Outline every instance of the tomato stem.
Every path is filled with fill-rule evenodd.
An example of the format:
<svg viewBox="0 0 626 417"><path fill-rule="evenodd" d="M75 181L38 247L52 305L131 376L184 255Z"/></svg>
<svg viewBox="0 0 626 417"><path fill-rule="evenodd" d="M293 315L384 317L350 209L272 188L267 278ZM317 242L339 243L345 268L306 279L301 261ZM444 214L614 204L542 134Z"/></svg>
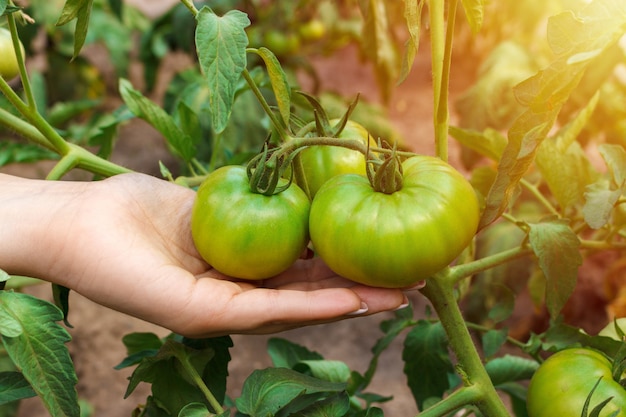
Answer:
<svg viewBox="0 0 626 417"><path fill-rule="evenodd" d="M481 391L475 386L465 386L455 391L445 398L428 408L420 412L419 417L436 417L449 415L449 414L477 401L481 396Z"/></svg>
<svg viewBox="0 0 626 417"><path fill-rule="evenodd" d="M475 387L470 391L477 391L472 396L472 403L477 406L483 414L492 417L504 417L510 415L494 387L477 351L456 300L454 291L455 281L451 279L450 270L446 269L442 273L438 274L427 280L427 284L421 291L431 302L447 334L450 347L458 360L458 364L467 378L467 387ZM433 413L432 416L439 415Z"/></svg>
<svg viewBox="0 0 626 417"><path fill-rule="evenodd" d="M204 382L202 378L191 364L187 358L181 360L183 367L189 376L194 382L202 392L209 403L216 413L220 416L224 411L224 410L213 394Z"/></svg>
<svg viewBox="0 0 626 417"><path fill-rule="evenodd" d="M282 143L288 141L289 137L288 133L286 132L286 128L276 116L267 102L265 98L247 69L242 70L242 75L255 96L267 115L276 131L279 135Z"/></svg>
<svg viewBox="0 0 626 417"><path fill-rule="evenodd" d="M16 22L13 13L8 13L7 19L12 40L13 46L18 64L20 76L25 94L27 98L29 107L34 110L36 110L36 101L33 94L31 85L26 68L25 61L19 39Z"/></svg>
<svg viewBox="0 0 626 417"><path fill-rule="evenodd" d="M519 258L529 255L533 253L531 248L524 246L520 246L515 248L507 250L479 259L467 263L456 265L450 268L449 269L449 280L456 284L463 279L468 278L476 274L513 260Z"/></svg>

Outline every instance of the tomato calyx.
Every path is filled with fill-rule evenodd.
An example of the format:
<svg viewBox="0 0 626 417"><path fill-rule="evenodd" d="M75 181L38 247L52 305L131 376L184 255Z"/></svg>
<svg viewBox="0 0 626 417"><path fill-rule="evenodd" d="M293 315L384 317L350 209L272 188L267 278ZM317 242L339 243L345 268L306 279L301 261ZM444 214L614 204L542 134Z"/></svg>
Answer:
<svg viewBox="0 0 626 417"><path fill-rule="evenodd" d="M276 152L277 148L273 149L269 149L266 143L262 152L251 160L246 167L251 191L254 193L270 196L283 192L290 187L293 181L293 171L291 171L287 182L280 185L280 180L283 176L285 170L289 167L298 151L297 149L287 154Z"/></svg>
<svg viewBox="0 0 626 417"><path fill-rule="evenodd" d="M403 181L403 173L401 160L396 151L396 146L394 145L391 153L387 154L382 162L377 159L371 159L367 161L367 175L371 185L375 191L387 194L391 194L402 189Z"/></svg>

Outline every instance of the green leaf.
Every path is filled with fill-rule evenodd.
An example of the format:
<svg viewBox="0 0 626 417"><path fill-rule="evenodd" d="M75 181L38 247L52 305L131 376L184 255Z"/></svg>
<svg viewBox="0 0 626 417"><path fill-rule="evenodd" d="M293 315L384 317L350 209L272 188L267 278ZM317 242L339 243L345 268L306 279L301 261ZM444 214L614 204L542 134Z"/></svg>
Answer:
<svg viewBox="0 0 626 417"><path fill-rule="evenodd" d="M507 143L507 139L499 132L493 129L488 128L481 132L469 129L458 128L454 126L449 126L449 134L464 146L475 151L484 156L485 156L494 161L498 161L500 158Z"/></svg>
<svg viewBox="0 0 626 417"><path fill-rule="evenodd" d="M183 338L183 343L187 346L202 352L211 352L212 357L201 373L202 378L213 395L220 404L225 402L228 373L228 366L231 359L230 350L233 346L233 340L228 336L222 336L213 338L193 339ZM197 369L201 367L196 364Z"/></svg>
<svg viewBox="0 0 626 417"><path fill-rule="evenodd" d="M241 395L236 401L237 408L242 413L255 416L272 416L298 398L305 395L322 393L331 394L344 391L346 384L329 382L308 376L287 368L269 368L261 370L255 370L244 382Z"/></svg>
<svg viewBox="0 0 626 417"><path fill-rule="evenodd" d="M13 142L6 140L2 140L0 143L0 167L14 163L22 163L33 162L43 160L49 160L58 159L58 155L53 152L34 144L28 143Z"/></svg>
<svg viewBox="0 0 626 417"><path fill-rule="evenodd" d="M482 339L482 344L484 356L487 358L494 356L500 349L506 341L508 336L508 328L501 329L492 329L483 334Z"/></svg>
<svg viewBox="0 0 626 417"><path fill-rule="evenodd" d="M80 412L78 402L76 388L77 379L72 361L65 343L71 339L67 331L56 322L62 320L63 316L60 310L50 303L26 294L3 290L0 294L0 309L4 315L8 315L18 322L22 330L19 335L13 337L4 335L2 338L6 351L40 398L52 416L79 416Z"/></svg>
<svg viewBox="0 0 626 417"><path fill-rule="evenodd" d="M63 8L60 16L57 22L57 26L61 26L66 24L75 19L77 20L74 36L75 36L73 57L76 58L79 54L85 42L89 25L89 21L93 4L93 0L67 0Z"/></svg>
<svg viewBox="0 0 626 417"><path fill-rule="evenodd" d="M485 364L485 368L495 386L509 382L521 381L530 379L534 373L539 367L539 363L537 361L511 355L505 355L491 360Z"/></svg>
<svg viewBox="0 0 626 417"><path fill-rule="evenodd" d="M626 182L626 151L623 146L611 144L603 144L598 147L600 153L606 164L612 179L614 185L618 188L624 189Z"/></svg>
<svg viewBox="0 0 626 417"><path fill-rule="evenodd" d="M419 0L417 1L404 1L404 16L407 28L410 36L405 45L404 55L402 61L402 65L399 77L398 84L402 83L406 78L412 69L415 57L418 51L421 35L422 11L426 0Z"/></svg>
<svg viewBox="0 0 626 417"><path fill-rule="evenodd" d="M373 356L362 379L355 381L350 387L350 392L360 391L369 385L376 371L378 362L380 355L384 352L400 333L408 327L413 325L413 310L410 306L406 308L395 312L395 317L391 319L381 322L380 327L384 334L380 339L378 339L372 349Z"/></svg>
<svg viewBox="0 0 626 417"><path fill-rule="evenodd" d="M511 289L504 285L493 285L498 288L497 295L498 293L498 298L496 302L489 311L488 318L497 323L501 322L509 318L513 312L515 305L515 293Z"/></svg>
<svg viewBox="0 0 626 417"><path fill-rule="evenodd" d="M349 380L351 375L351 371L347 364L341 361L331 360L307 360L297 363L293 368L294 370L311 375L311 376L331 382L340 382L347 383Z"/></svg>
<svg viewBox="0 0 626 417"><path fill-rule="evenodd" d="M498 385L497 389L509 395L511 403L511 407L514 413L514 417L528 417L526 402L527 392L527 388L519 383L506 383Z"/></svg>
<svg viewBox="0 0 626 417"><path fill-rule="evenodd" d="M599 229L608 223L615 205L622 194L621 189L611 189L609 183L604 179L600 179L595 183L588 185L584 194L585 202L582 211L585 222L593 229Z"/></svg>
<svg viewBox="0 0 626 417"><path fill-rule="evenodd" d="M26 398L33 397L37 395L21 372L0 372L0 405L8 404L8 403Z"/></svg>
<svg viewBox="0 0 626 417"><path fill-rule="evenodd" d="M462 0L462 4L469 24L472 31L475 34L479 32L483 22L484 14L484 0Z"/></svg>
<svg viewBox="0 0 626 417"><path fill-rule="evenodd" d="M323 356L316 352L311 351L305 347L297 344L285 339L273 337L268 340L267 345L268 354L272 360L274 367L279 367L292 368L299 362L307 360L322 360Z"/></svg>
<svg viewBox="0 0 626 417"><path fill-rule="evenodd" d="M530 228L529 239L530 245L538 259L539 265L546 278L546 304L551 317L556 318L574 290L577 281L578 269L582 262L582 257L579 252L580 241L576 235L569 226L568 221L564 219L549 218L541 222L528 224Z"/></svg>
<svg viewBox="0 0 626 417"><path fill-rule="evenodd" d="M268 73L270 81L281 117L285 127L289 126L289 124L291 113L291 90L286 75L281 66L277 58L273 52L265 47L258 48L253 51L262 58L265 63Z"/></svg>
<svg viewBox="0 0 626 417"><path fill-rule="evenodd" d="M423 410L425 401L431 398L442 398L444 394L450 387L448 374L455 371L449 356L447 336L440 322L432 323L421 319L416 326L408 333L404 343L404 347L402 357L405 363L404 372L407 377L409 386L420 410Z"/></svg>
<svg viewBox="0 0 626 417"><path fill-rule="evenodd" d="M164 342L156 334L149 332L137 332L126 335L121 339L126 348L127 354L131 355L142 351L149 350L157 350L161 348Z"/></svg>
<svg viewBox="0 0 626 417"><path fill-rule="evenodd" d="M163 345L163 341L154 333L133 333L123 336L122 341L126 347L127 355L129 355L113 368L115 369L121 369L139 364L144 358L155 356Z"/></svg>
<svg viewBox="0 0 626 417"><path fill-rule="evenodd" d="M578 84L588 66L593 60L576 60L569 62L569 58L583 52L599 50L603 51L613 46L623 35L626 22L626 4L618 0L596 0L585 7L576 15L569 11L549 19L548 36L551 47L557 56L550 65L522 83L518 84L515 90L517 99L528 109L518 117L509 131L509 140L502 157L496 178L488 196L479 227L481 229L499 217L508 206L517 185L533 161L536 151L551 129L562 107Z"/></svg>
<svg viewBox="0 0 626 417"><path fill-rule="evenodd" d="M57 307L62 311L63 315L63 319L64 323L67 327L72 328L72 327L68 320L69 310L69 301L70 289L66 287L56 284L52 284L52 290L54 302Z"/></svg>
<svg viewBox="0 0 626 417"><path fill-rule="evenodd" d="M537 165L550 190L563 210L582 200L586 187L598 178L598 174L593 168L585 152L576 139L584 127L589 121L597 104L599 95L597 93L584 109L579 112L575 119L559 131L555 137L549 138L540 145L536 157Z"/></svg>
<svg viewBox="0 0 626 417"><path fill-rule="evenodd" d="M297 417L323 417L346 416L350 408L350 398L344 391L320 400L316 401L311 405L303 409L296 413L283 413L281 409L281 415Z"/></svg>
<svg viewBox="0 0 626 417"><path fill-rule="evenodd" d="M580 328L564 324L559 320L553 323L543 336L543 340L541 344L541 348L546 351L555 352L569 347L576 346L589 347L603 352L613 359L623 344L624 343L610 337L598 336L591 336L582 331Z"/></svg>
<svg viewBox="0 0 626 417"><path fill-rule="evenodd" d="M124 79L120 79L120 93L124 101L131 111L138 117L146 121L162 134L166 138L167 142L180 157L187 162L191 160L195 155L195 140L178 127L171 116L166 113L163 109L134 89L129 81Z"/></svg>
<svg viewBox="0 0 626 417"><path fill-rule="evenodd" d="M214 356L214 349L208 348L199 350L194 349L172 339L168 339L163 345L156 355L144 358L134 371L130 378L125 397L129 396L141 381L152 384L152 394L158 401L159 405L173 415L177 415L183 407L192 402L202 403L209 407L208 401L186 368L190 365L198 375L202 375L203 371Z"/></svg>
<svg viewBox="0 0 626 417"><path fill-rule="evenodd" d="M395 45L392 38L390 24L387 14L387 6L385 0L359 0L359 5L364 20L362 31L361 47L363 52L374 65L375 74L382 91L383 101L387 102L390 97L392 90L397 78L398 58Z"/></svg>
<svg viewBox="0 0 626 417"><path fill-rule="evenodd" d="M246 66L246 48L248 41L245 28L251 24L246 14L237 10L231 10L223 16L218 18L209 7L205 6L197 14L196 45L200 65L209 87L209 99L211 111L213 128L216 133L222 132L228 124L234 100L236 87L242 72Z"/></svg>
<svg viewBox="0 0 626 417"><path fill-rule="evenodd" d="M181 409L179 413L178 412L178 417L210 417L215 415L209 411L205 404L199 403L190 403Z"/></svg>

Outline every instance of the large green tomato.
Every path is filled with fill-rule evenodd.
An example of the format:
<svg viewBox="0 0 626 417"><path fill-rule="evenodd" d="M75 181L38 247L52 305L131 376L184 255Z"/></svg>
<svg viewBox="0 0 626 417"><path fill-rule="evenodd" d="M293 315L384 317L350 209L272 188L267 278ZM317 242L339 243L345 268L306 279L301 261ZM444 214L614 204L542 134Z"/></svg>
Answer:
<svg viewBox="0 0 626 417"><path fill-rule="evenodd" d="M312 146L302 150L299 154L310 194L312 198L324 183L331 178L338 175L351 173L363 175L366 175L366 163L364 155L360 152L346 148L335 146ZM376 143L363 126L353 121L348 121L338 138L347 139L353 139L361 141L366 144L370 141L370 146L375 147ZM330 123L335 124L339 120L331 120Z"/></svg>
<svg viewBox="0 0 626 417"><path fill-rule="evenodd" d="M390 194L375 191L365 176L350 174L334 177L324 184L312 202L309 227L314 250L320 255L334 272L351 280L371 286L398 288L410 286L430 276L449 265L471 241L477 230L479 215L479 206L476 194L469 182L455 169L439 159L428 156L414 156L403 162L403 185L401 189Z"/></svg>
<svg viewBox="0 0 626 417"><path fill-rule="evenodd" d="M16 55L13 46L10 31L4 28L0 28L0 75L6 80L11 80L19 74L19 68ZM20 44L22 55L24 55L24 47Z"/></svg>
<svg viewBox="0 0 626 417"><path fill-rule="evenodd" d="M308 243L308 218L310 203L305 193L293 183L286 191L270 196L254 193L250 189L245 166L226 166L218 169L209 175L199 188L192 212L191 227L193 240L198 251L208 264L228 276L245 279L264 279L283 272L300 256Z"/></svg>
<svg viewBox="0 0 626 417"><path fill-rule="evenodd" d="M527 409L529 417L580 417L586 400L599 378L602 378L591 399L589 413L599 403L610 397L614 397L602 410L599 417L607 417L617 411L616 417L626 417L626 391L612 377L612 364L602 353L586 348L570 348L558 352L549 357L537 370L531 380L527 395Z"/></svg>

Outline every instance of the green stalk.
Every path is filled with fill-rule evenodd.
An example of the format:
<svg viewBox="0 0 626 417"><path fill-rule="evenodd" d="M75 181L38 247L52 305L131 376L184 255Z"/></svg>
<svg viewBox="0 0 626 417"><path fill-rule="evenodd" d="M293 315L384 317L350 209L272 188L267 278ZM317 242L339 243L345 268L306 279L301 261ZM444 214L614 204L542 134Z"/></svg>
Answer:
<svg viewBox="0 0 626 417"><path fill-rule="evenodd" d="M447 397L419 413L419 417L438 417L447 415L479 400L481 393L476 386L467 386L459 389L452 393Z"/></svg>
<svg viewBox="0 0 626 417"><path fill-rule="evenodd" d="M426 285L421 291L431 302L447 334L450 347L458 361L458 365L461 369L466 385L473 388L476 392L472 399L472 403L477 406L484 415L491 417L504 417L510 415L494 387L477 351L456 300L454 292L455 282L451 277L448 270L445 272L428 279Z"/></svg>
<svg viewBox="0 0 626 417"><path fill-rule="evenodd" d="M70 150L69 145L47 122L38 112L30 108L13 90L1 76L0 79L0 90L14 107L42 134L57 153L64 155Z"/></svg>
<svg viewBox="0 0 626 417"><path fill-rule="evenodd" d="M449 279L456 284L461 280L472 276L478 273L521 257L529 255L533 253L531 248L523 246L503 251L486 257L462 264L451 267L448 273Z"/></svg>
<svg viewBox="0 0 626 417"><path fill-rule="evenodd" d="M181 0L181 2L184 6L188 8L193 15L193 16L197 16L198 12L197 8L195 6L191 0Z"/></svg>
<svg viewBox="0 0 626 417"><path fill-rule="evenodd" d="M11 12L7 17L8 23L12 38L13 46L16 56L23 88L28 102L28 106L34 111L36 111L36 101L33 94L31 84L28 75L23 54L20 45L15 18Z"/></svg>
<svg viewBox="0 0 626 417"><path fill-rule="evenodd" d="M556 209L546 198L538 188L538 187L534 185L527 180L523 178L520 181L520 185L526 188L541 204L552 214L560 218L560 213Z"/></svg>
<svg viewBox="0 0 626 417"><path fill-rule="evenodd" d="M210 390L206 385L196 370L187 359L181 361L183 367L189 376L194 382L202 392L209 403L217 414L223 414L224 410L221 405L217 400Z"/></svg>
<svg viewBox="0 0 626 417"><path fill-rule="evenodd" d="M276 116L269 105L247 69L244 69L242 74L248 85L251 89L260 104L269 118L272 124L277 132L280 136L281 142L286 142L290 139L282 123Z"/></svg>
<svg viewBox="0 0 626 417"><path fill-rule="evenodd" d="M37 129L27 122L1 108L0 109L0 125L4 126L10 130L11 130L19 135L40 146L54 152L56 150L48 140Z"/></svg>
<svg viewBox="0 0 626 417"><path fill-rule="evenodd" d="M434 109L433 122L435 130L435 139L436 155L443 160L447 162L447 131L444 132L440 123L439 119L441 111L440 109L443 77L444 69L445 45L445 38L444 31L445 21L444 2L441 0L429 0L428 5L430 20L431 48L431 62L432 68Z"/></svg>
<svg viewBox="0 0 626 417"><path fill-rule="evenodd" d="M67 155L63 156L55 166L48 174L46 177L47 180L57 180L61 179L64 175L74 168L75 168L78 163L76 155L72 153L68 153Z"/></svg>

